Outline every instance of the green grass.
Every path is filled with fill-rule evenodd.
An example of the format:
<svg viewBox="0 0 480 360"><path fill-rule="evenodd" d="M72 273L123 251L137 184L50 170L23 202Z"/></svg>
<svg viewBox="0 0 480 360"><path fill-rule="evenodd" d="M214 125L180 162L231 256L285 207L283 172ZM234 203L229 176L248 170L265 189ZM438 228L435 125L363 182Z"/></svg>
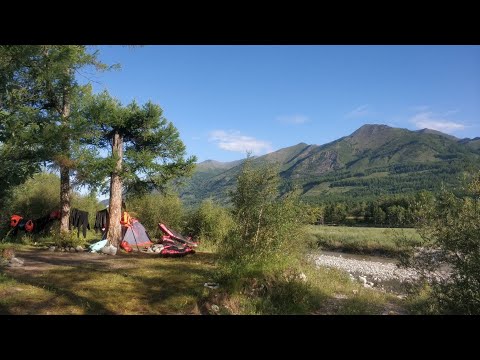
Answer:
<svg viewBox="0 0 480 360"><path fill-rule="evenodd" d="M278 275L246 279L243 288L232 290L224 283L217 289L207 289L203 284L215 280L217 268L215 254L202 252L182 258L161 258L154 255L120 253L116 256L68 253L53 253L30 246L17 247L17 256L24 259L29 267L17 269L0 268L0 314L205 314L383 314L390 308L403 308L401 301L394 296L362 287L359 283L350 281L347 274L336 270L324 268L317 269L308 263L300 264L296 272L304 272L307 277L307 282L293 281ZM33 260L42 262L47 267L36 269L31 265ZM260 284L265 284L264 291L250 292L259 288ZM218 311L212 310L212 305L220 306Z"/></svg>
<svg viewBox="0 0 480 360"><path fill-rule="evenodd" d="M31 256L41 256L50 267L39 271L26 269L21 271L6 269L0 271L0 313L5 314L180 314L199 313L198 302L207 294L203 284L212 280L214 267L212 254L200 253L182 258L161 258L154 255L142 254L124 254L114 257L99 255L81 254L82 259L75 260L75 253L71 262L65 261L70 253L54 253L50 254L46 251L31 248L23 253L17 252L17 256L24 259L27 264ZM51 266L55 258L57 262L56 266ZM94 263L89 257L97 259ZM53 260L47 260L50 255Z"/></svg>
<svg viewBox="0 0 480 360"><path fill-rule="evenodd" d="M365 288L357 282L351 281L346 273L338 270L321 267L317 268L308 263L303 263L296 271L306 274L306 281L292 280L280 275L260 275L244 279L241 288L234 291L227 289L220 289L211 294L207 300L207 304L219 306L219 312L223 314L275 315L320 315L331 314L352 315L369 314L373 315L384 314L403 314L408 313L404 305L404 301L391 294Z"/></svg>
<svg viewBox="0 0 480 360"><path fill-rule="evenodd" d="M311 225L307 228L309 240L319 245L322 249L329 250L333 250L365 254L395 256L400 250L395 242L402 238L406 238L418 242L422 239L415 229L408 228L404 229L390 228L345 227L341 226L323 226Z"/></svg>
<svg viewBox="0 0 480 360"><path fill-rule="evenodd" d="M307 282L278 280L272 283L265 293L261 296L247 298L242 301L245 305L244 311L248 314L273 314L277 315L292 314L302 315L306 314L327 315L362 315L387 313L391 309L395 309L397 313L406 313L401 301L393 295L365 288L357 282L352 282L346 273L338 270L321 267L317 268L311 265L303 264L302 271L307 277Z"/></svg>

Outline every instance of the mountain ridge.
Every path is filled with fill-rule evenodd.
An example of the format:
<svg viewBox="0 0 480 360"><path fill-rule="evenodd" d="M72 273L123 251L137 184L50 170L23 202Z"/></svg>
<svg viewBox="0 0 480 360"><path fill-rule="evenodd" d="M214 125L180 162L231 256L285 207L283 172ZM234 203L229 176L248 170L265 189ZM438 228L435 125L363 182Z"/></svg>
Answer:
<svg viewBox="0 0 480 360"><path fill-rule="evenodd" d="M253 158L253 166L259 166L266 163L277 163L284 183L294 183L302 188L302 197L310 200L354 196L376 196L384 194L398 194L414 192L422 189L436 190L442 182L451 187L458 186L459 182L455 177L467 169L478 168L480 163L480 138L462 139L430 129L414 131L381 124L365 124L350 134L328 143L320 145L308 144L303 142ZM236 176L240 171L244 159L225 163L210 160L197 164L197 169L192 178L181 191L181 197L188 203L197 203L203 199L210 197L222 202L227 202L227 191L234 187Z"/></svg>

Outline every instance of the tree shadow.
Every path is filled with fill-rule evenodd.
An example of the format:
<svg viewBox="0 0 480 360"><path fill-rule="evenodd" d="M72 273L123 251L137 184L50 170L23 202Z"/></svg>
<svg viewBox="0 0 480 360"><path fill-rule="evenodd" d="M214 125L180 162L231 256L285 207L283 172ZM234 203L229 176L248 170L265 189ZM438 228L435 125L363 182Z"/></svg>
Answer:
<svg viewBox="0 0 480 360"><path fill-rule="evenodd" d="M91 275L86 273L79 273L77 269L66 269L64 270L50 270L47 274L43 273L33 275L28 272L9 274L19 285L27 285L47 291L53 297L41 302L32 301L24 302L24 306L28 309L26 313L33 314L38 314L52 308L56 299L63 297L67 300L67 306L77 306L81 308L85 314L116 314L107 308L100 302L90 297L81 296L75 293L71 288L72 284L77 284L82 281L87 281L91 279ZM58 282L59 275L64 281ZM4 314L3 309L0 309L1 313ZM12 313L7 308L6 311ZM56 281L59 285L55 284Z"/></svg>
<svg viewBox="0 0 480 360"><path fill-rule="evenodd" d="M19 268L11 268L4 272L21 284L28 285L48 291L48 299L20 299L16 306L25 306L28 314L81 312L85 314L109 315L118 314L211 314L203 308L206 302L222 306L222 293L227 304L232 293L224 283L217 289L208 289L203 285L215 278L215 255L208 253L195 254L180 258L164 258L149 254L122 254L118 256L97 255L93 260L82 254L53 254L46 251L18 254L28 262L36 262L49 265L44 269L31 270ZM303 282L278 280L266 285L265 289L258 291L250 297L256 313L265 314L293 315L298 314L324 315L347 314L380 314L384 305L379 302L371 302L367 296L341 295L333 295L319 288L308 286ZM0 314L12 314L12 308L0 303ZM260 282L254 286L259 288Z"/></svg>
<svg viewBox="0 0 480 360"><path fill-rule="evenodd" d="M66 307L77 306L86 314L117 314L126 313L161 314L182 313L185 306L191 310L196 302L196 298L202 296L203 284L211 279L212 271L201 267L213 268L214 258L213 254L195 254L180 258L163 258L149 254L123 254L119 256L93 255L59 253L37 252L19 253L18 255L25 260L25 267L7 269L6 273L21 284L29 285L46 290L53 298L40 302L28 301L28 313L44 313L45 311L63 313ZM5 314L12 312L5 306L0 311ZM62 305L51 307L54 301ZM97 256L90 260L88 256ZM174 299L179 299L178 305Z"/></svg>

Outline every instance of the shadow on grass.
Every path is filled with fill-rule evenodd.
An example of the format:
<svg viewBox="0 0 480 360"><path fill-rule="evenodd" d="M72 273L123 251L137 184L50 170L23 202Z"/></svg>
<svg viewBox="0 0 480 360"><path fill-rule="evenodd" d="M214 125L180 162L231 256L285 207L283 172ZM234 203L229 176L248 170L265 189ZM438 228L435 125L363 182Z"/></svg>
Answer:
<svg viewBox="0 0 480 360"><path fill-rule="evenodd" d="M115 314L108 309L100 302L92 298L81 296L75 293L71 288L72 284L87 279L90 275L80 273L73 269L66 270L53 270L45 274L41 274L33 276L29 273L25 273L10 275L17 283L17 286L25 285L29 285L48 292L51 297L44 301L39 302L32 299L25 301L20 300L18 305L25 307L26 313L33 314L38 314L48 310L55 306L55 301L62 297L67 301L63 306L76 306L83 310L84 314ZM58 276L60 272L64 281L59 281ZM4 314L4 310L9 311L8 309L0 309L1 313ZM64 314L65 310L60 310L58 314Z"/></svg>
<svg viewBox="0 0 480 360"><path fill-rule="evenodd" d="M288 280L283 276L265 276L261 274L251 274L247 277L241 279L227 278L223 279L224 283L229 283L228 288L212 291L200 307L203 313L216 314L225 314L232 313L231 308L235 309L234 313L239 313L265 315L377 315L389 313L394 314L404 314L394 298L373 290L364 289L359 285L353 283L345 276L338 272L326 273L321 271L317 277L310 273L309 278L313 281L304 282L300 280ZM212 311L213 305L219 306L216 311Z"/></svg>
<svg viewBox="0 0 480 360"><path fill-rule="evenodd" d="M385 304L380 298L361 292L357 295L352 295L352 288L348 288L341 282L326 276L314 284L277 279L273 281L266 279L252 283L248 283L241 289L231 289L226 281L216 290L205 288L204 283L213 281L215 277L215 254L199 253L180 258L162 258L155 255L139 253L109 256L82 254L50 253L46 251L32 251L18 255L27 261L47 264L45 268L38 267L9 269L6 273L18 283L12 282L10 288L25 285L48 292L40 294L33 292L30 296L10 294L8 301L0 302L0 314L18 313L23 309L30 314L50 313L61 314L79 313L88 314L207 314L212 312L204 310L207 303L222 306L222 295L226 305L232 304L232 298L240 294L246 302L246 307L239 307L234 311L220 311L220 313L285 314L381 314ZM323 285L325 281L332 281L328 286ZM347 295L336 294L337 291ZM96 259L88 258L95 255Z"/></svg>
<svg viewBox="0 0 480 360"><path fill-rule="evenodd" d="M17 256L22 259L27 261L26 265L41 265L45 264L57 266L71 266L75 267L82 266L91 266L101 268L106 268L110 266L110 259L103 255L86 253L66 253L50 252L46 250L27 251L17 252Z"/></svg>
<svg viewBox="0 0 480 360"><path fill-rule="evenodd" d="M137 299L141 299L141 312L174 314L175 313L198 313L197 307L200 300L204 295L205 290L204 283L212 281L214 274L214 266L209 262L212 258L210 255L202 256L201 262L194 256L180 259L159 259L159 261L144 267L127 269L121 273L124 277L133 281L134 285L130 295ZM132 309L127 310L129 313Z"/></svg>
<svg viewBox="0 0 480 360"><path fill-rule="evenodd" d="M49 292L50 299L45 301L35 299L13 301L16 307L22 307L22 301L27 313L72 313L72 305L76 313L95 314L162 314L199 313L195 310L198 299L203 295L204 283L211 280L214 266L214 255L208 253L189 255L183 258L163 258L148 254L125 254L115 257L101 256L97 259L85 259L84 254L58 254L45 252L27 252L18 255L32 265L29 271L28 266L7 271L8 276L16 280L19 285L30 285ZM3 304L0 313L10 314L12 310ZM47 268L35 267L35 264L47 264Z"/></svg>

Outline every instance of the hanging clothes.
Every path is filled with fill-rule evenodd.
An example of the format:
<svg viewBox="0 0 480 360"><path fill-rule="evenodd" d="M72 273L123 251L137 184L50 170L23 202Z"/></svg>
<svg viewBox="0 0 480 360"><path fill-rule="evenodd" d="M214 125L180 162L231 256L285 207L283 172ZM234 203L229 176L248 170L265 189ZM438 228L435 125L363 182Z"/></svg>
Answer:
<svg viewBox="0 0 480 360"><path fill-rule="evenodd" d="M82 230L84 238L86 237L86 229L90 230L90 226L88 220L88 212L80 210L79 210L75 208L71 210L71 212L69 222L69 228L71 231L72 227L77 227L78 229L77 237L79 237L80 233L80 228L82 228Z"/></svg>
<svg viewBox="0 0 480 360"><path fill-rule="evenodd" d="M103 209L105 210L98 211L96 214L96 218L94 228L95 232L98 233L99 231L103 232L108 230L108 209Z"/></svg>

